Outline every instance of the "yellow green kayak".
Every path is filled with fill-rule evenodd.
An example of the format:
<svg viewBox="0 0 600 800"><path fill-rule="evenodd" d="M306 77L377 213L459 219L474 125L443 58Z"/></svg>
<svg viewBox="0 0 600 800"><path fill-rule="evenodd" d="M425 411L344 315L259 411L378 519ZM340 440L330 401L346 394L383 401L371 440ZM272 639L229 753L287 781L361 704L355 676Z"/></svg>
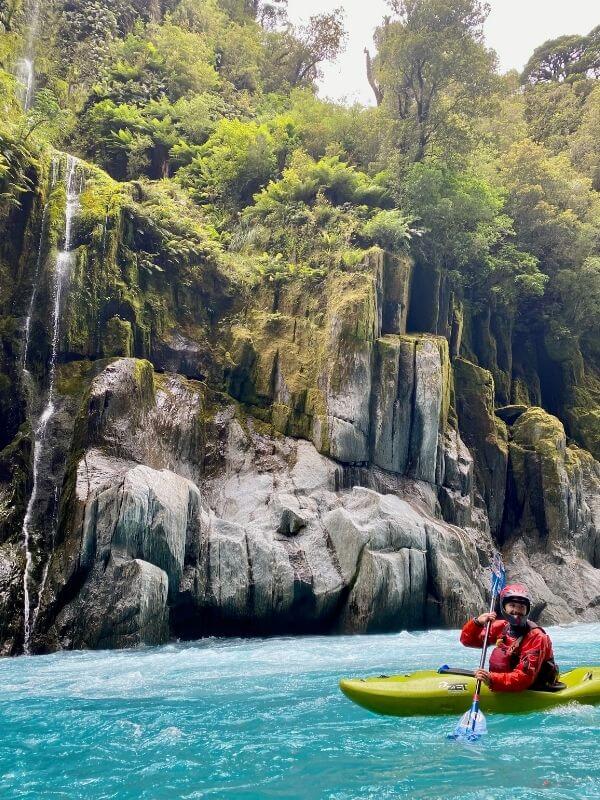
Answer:
<svg viewBox="0 0 600 800"><path fill-rule="evenodd" d="M340 681L340 689L349 699L370 711L381 714L400 716L422 716L452 714L459 714L468 709L475 689L475 678L469 675L448 672L420 671L410 674L359 679L344 679ZM557 691L544 691L528 690L516 693L492 692L483 685L480 695L480 708L485 713L514 713L536 711L572 702L592 705L600 702L600 666L592 667L580 667L561 675L560 680L565 687Z"/></svg>

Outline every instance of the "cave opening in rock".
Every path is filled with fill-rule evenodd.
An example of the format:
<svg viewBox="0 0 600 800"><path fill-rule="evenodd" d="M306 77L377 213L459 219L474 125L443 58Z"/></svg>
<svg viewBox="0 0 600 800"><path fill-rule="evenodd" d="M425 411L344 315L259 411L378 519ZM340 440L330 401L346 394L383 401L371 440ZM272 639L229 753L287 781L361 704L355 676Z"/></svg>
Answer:
<svg viewBox="0 0 600 800"><path fill-rule="evenodd" d="M440 276L436 269L417 260L413 270L407 322L407 333L437 333L439 286Z"/></svg>

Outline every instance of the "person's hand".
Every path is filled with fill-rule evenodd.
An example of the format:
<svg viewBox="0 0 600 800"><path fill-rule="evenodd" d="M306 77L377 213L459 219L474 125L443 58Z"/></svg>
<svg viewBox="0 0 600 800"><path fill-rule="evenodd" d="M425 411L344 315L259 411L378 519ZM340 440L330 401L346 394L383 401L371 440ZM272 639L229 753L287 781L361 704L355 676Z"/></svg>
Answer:
<svg viewBox="0 0 600 800"><path fill-rule="evenodd" d="M496 620L497 616L496 612L487 612L477 617L477 622L482 626L486 625L488 621L492 621L492 622Z"/></svg>
<svg viewBox="0 0 600 800"><path fill-rule="evenodd" d="M491 681L491 677L490 673L486 670L482 669L475 670L475 678L483 682L486 686L490 687Z"/></svg>

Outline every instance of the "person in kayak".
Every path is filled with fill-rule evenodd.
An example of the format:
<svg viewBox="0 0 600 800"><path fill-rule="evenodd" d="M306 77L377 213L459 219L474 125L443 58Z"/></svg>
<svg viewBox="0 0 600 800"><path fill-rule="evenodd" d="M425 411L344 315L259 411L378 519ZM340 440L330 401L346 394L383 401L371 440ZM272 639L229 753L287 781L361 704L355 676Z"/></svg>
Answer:
<svg viewBox="0 0 600 800"><path fill-rule="evenodd" d="M491 620L489 642L497 644L489 659L489 670L479 669L474 675L495 692L516 692L530 689L550 690L558 685L559 672L554 660L552 644L549 636L543 629L528 619L531 608L531 599L527 587L521 584L513 584L505 587L500 594L500 606L503 619L498 619L495 612L487 612L467 622L462 629L460 640L464 646L482 648L484 641L486 624Z"/></svg>

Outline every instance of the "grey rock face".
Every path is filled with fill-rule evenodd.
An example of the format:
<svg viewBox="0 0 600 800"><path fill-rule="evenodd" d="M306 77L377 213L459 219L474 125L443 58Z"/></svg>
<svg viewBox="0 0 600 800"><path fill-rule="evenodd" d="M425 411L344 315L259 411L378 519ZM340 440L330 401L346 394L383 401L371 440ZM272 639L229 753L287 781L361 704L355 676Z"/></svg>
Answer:
<svg viewBox="0 0 600 800"><path fill-rule="evenodd" d="M468 536L439 519L439 508L432 487L414 481L413 502L390 494L410 479L364 467L368 481L383 491L354 486L345 490L342 468L308 442L258 433L251 418L241 421L234 405L213 412L210 435L215 445L199 488L189 479L163 467L176 461L168 451L189 438L189 413L164 421L161 411L170 395L189 408L193 394L183 378L170 378L157 387L146 385L135 362L125 359L114 364L94 381L91 397L91 425L81 430L88 447L78 466L69 508L63 509L69 534L58 546L52 558L40 616L36 648L116 646L163 641L167 635L192 636L211 632L262 633L305 631L372 631L425 625L433 603L440 624L458 624L465 609L474 613L484 600L485 577ZM447 608L441 588L445 570L430 552L433 540L439 549L466 560L468 572L459 563L452 566L453 582L464 601ZM151 398L132 416L119 392L119 370L131 396ZM153 450L153 467L135 462L162 433L162 444ZM469 485L457 467L453 480L459 492Z"/></svg>
<svg viewBox="0 0 600 800"><path fill-rule="evenodd" d="M414 384L414 349L413 342L396 336L387 336L376 340L376 363L371 416L372 422L372 460L378 467L404 475L409 460L411 424L413 408Z"/></svg>
<svg viewBox="0 0 600 800"><path fill-rule="evenodd" d="M127 471L124 476L88 498L84 514L83 539L85 553L94 553L96 559L106 562L111 556L123 559L140 559L160 567L168 576L170 597L177 593L183 569L187 532L199 515L200 507L200 495L196 486L186 479L165 470L158 472L146 466L139 465Z"/></svg>
<svg viewBox="0 0 600 800"><path fill-rule="evenodd" d="M383 272L381 305L382 309L382 333L387 334L405 334L406 330L413 264L411 259L407 257L397 257L386 254L383 257Z"/></svg>
<svg viewBox="0 0 600 800"><path fill-rule="evenodd" d="M456 386L456 402L460 434L475 459L475 473L489 517L492 533L499 533L504 511L508 452L506 425L494 416L494 385L491 373L459 357L453 364Z"/></svg>
<svg viewBox="0 0 600 800"><path fill-rule="evenodd" d="M369 458L369 445L370 413L369 402L371 386L373 344L368 341L353 342L351 349L344 341L341 326L334 325L332 329L332 340L329 346L338 350L339 356L332 364L331 370L328 374L327 403L330 444L329 451L332 457L344 463L368 462Z"/></svg>
<svg viewBox="0 0 600 800"><path fill-rule="evenodd" d="M113 363L94 380L88 406L81 415L79 447L85 446L62 512L64 536L53 553L41 605L34 646L40 651L64 647L119 647L215 633L367 632L459 624L485 606L488 580L484 567L493 548L488 525L473 506L473 461L455 428L443 424L449 413L437 340L389 336L399 382L402 344L409 347L416 370L412 397L432 431L420 437L415 464L427 465L428 482L374 466L346 467L319 453L311 442L270 435L232 405L214 406L197 386L176 375L149 380L145 364L126 359ZM543 513L556 529L554 543L562 548L562 566L543 549L535 507L520 503L526 514L514 523L532 544L530 555L509 543L506 552L511 570L522 580L530 579L545 608L542 621L565 620L568 601L554 587L582 565L588 588L576 600L584 618L596 618L598 538L598 492L600 468L589 455L567 449L563 431L528 411L517 420L511 441L511 471L528 476L527 498L542 497L548 506ZM195 420L210 407L210 418L199 437ZM424 411L434 394L434 414ZM535 480L543 484L542 494L534 494ZM547 464L536 479L534 464ZM460 523L460 528L443 521L443 515ZM132 414L126 392L137 402ZM407 465L414 452L408 438Z"/></svg>
<svg viewBox="0 0 600 800"><path fill-rule="evenodd" d="M435 484L438 449L438 437L441 429L445 424L445 420L442 416L443 409L447 415L448 407L444 408L444 393L447 388L449 365L447 342L444 338L436 342L428 339L415 342L415 375L413 416L411 424L410 454L408 475Z"/></svg>
<svg viewBox="0 0 600 800"><path fill-rule="evenodd" d="M168 637L168 598L173 599L177 594L183 570L188 538L195 534L199 526L200 498L198 489L188 480L165 470L158 472L148 467L106 456L98 451L89 451L77 472L71 536L56 549L51 561L46 589L41 602L41 618L47 620L48 632L38 631L38 648L47 649L56 641L63 646L114 647L164 642ZM83 587L74 600L64 605L60 597L70 584L83 582Z"/></svg>
<svg viewBox="0 0 600 800"><path fill-rule="evenodd" d="M424 552L406 548L393 553L366 550L361 561L361 566L340 622L340 629L355 632L392 631L397 629L399 620L411 620L409 624L403 623L402 627L423 627L425 622L426 578L426 561Z"/></svg>
<svg viewBox="0 0 600 800"><path fill-rule="evenodd" d="M439 439L446 426L449 407L449 392L450 370L447 340L435 337L387 336L378 340L376 345L377 359L372 405L372 461L382 468L435 484L438 461Z"/></svg>
<svg viewBox="0 0 600 800"><path fill-rule="evenodd" d="M195 379L201 379L212 372L212 366L205 348L201 347L197 343L182 335L179 331L175 330L161 340L153 341L152 356L153 364L158 368L166 371L180 374Z"/></svg>
<svg viewBox="0 0 600 800"><path fill-rule="evenodd" d="M427 537L461 538L462 533L429 515L419 503L412 504L397 497L358 487L348 491L337 491L339 466L317 453L312 444L290 440L271 441L270 472L256 472L256 451L266 445L264 438L251 432L240 455L241 430L233 419L226 461L227 480L208 481L203 491L216 516L211 513L204 521L202 534L208 556L186 570L181 611L201 629L202 619L235 630L325 630L369 631L423 626L430 578L426 565ZM482 579L474 546L470 566L477 576L474 582L465 574L456 579L468 607L483 602ZM305 523L294 536L280 533L282 509L292 510ZM235 591L231 602L223 603L222 575ZM455 551L461 554L465 547L461 540Z"/></svg>
<svg viewBox="0 0 600 800"><path fill-rule="evenodd" d="M77 599L60 613L56 621L56 628L59 632L61 644L76 649L120 649L144 644L151 645L161 644L168 640L168 612L167 605L168 579L166 574L154 565L139 559L125 560L110 560L106 570L95 569Z"/></svg>

